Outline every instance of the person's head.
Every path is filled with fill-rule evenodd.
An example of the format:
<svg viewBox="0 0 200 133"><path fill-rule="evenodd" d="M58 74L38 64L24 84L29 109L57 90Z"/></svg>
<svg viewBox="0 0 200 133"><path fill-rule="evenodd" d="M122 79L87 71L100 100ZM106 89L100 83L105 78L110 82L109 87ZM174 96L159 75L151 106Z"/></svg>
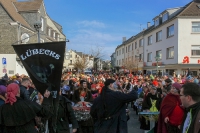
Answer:
<svg viewBox="0 0 200 133"><path fill-rule="evenodd" d="M165 80L165 84L168 85L172 83L172 81L168 78L166 79Z"/></svg>
<svg viewBox="0 0 200 133"><path fill-rule="evenodd" d="M198 102L200 102L200 86L198 84L194 83L185 83L182 87L180 93L180 98L184 107L186 107L186 108Z"/></svg>
<svg viewBox="0 0 200 133"><path fill-rule="evenodd" d="M21 84L22 85L26 87L28 87L32 84L31 83L29 78L23 78Z"/></svg>
<svg viewBox="0 0 200 133"><path fill-rule="evenodd" d="M8 85L6 91L7 97L6 98L6 102L4 103L10 103L12 106L14 102L15 103L17 101L16 96L19 97L20 97L20 92L19 85L15 83L12 83Z"/></svg>
<svg viewBox="0 0 200 133"><path fill-rule="evenodd" d="M150 93L153 95L155 95L157 91L157 88L155 86L151 86L150 89Z"/></svg>
<svg viewBox="0 0 200 133"><path fill-rule="evenodd" d="M116 81L112 79L107 79L104 83L104 85L108 87L110 89L114 89L113 83Z"/></svg>
<svg viewBox="0 0 200 133"><path fill-rule="evenodd" d="M171 85L171 89L170 92L175 95L179 95L180 94L180 90L182 86L180 86L182 85L178 83L174 83Z"/></svg>
<svg viewBox="0 0 200 133"><path fill-rule="evenodd" d="M87 88L87 81L86 80L82 80L81 79L80 84L83 88Z"/></svg>

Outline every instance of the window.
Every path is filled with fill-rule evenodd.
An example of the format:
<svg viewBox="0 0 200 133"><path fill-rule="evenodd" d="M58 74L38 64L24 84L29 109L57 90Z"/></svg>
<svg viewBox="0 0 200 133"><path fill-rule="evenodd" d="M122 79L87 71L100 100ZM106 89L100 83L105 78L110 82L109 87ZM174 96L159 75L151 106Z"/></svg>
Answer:
<svg viewBox="0 0 200 133"><path fill-rule="evenodd" d="M48 28L48 36L51 36L51 30L52 29Z"/></svg>
<svg viewBox="0 0 200 133"><path fill-rule="evenodd" d="M155 21L155 26L158 26L159 24L159 19L158 17Z"/></svg>
<svg viewBox="0 0 200 133"><path fill-rule="evenodd" d="M127 52L127 46L126 48L126 54Z"/></svg>
<svg viewBox="0 0 200 133"><path fill-rule="evenodd" d="M41 27L41 31L44 31L44 20L41 16L41 25L42 23Z"/></svg>
<svg viewBox="0 0 200 133"><path fill-rule="evenodd" d="M162 39L162 31L160 31L156 33L156 42L163 40Z"/></svg>
<svg viewBox="0 0 200 133"><path fill-rule="evenodd" d="M200 45L193 45L191 48L192 57L193 56L200 56Z"/></svg>
<svg viewBox="0 0 200 133"><path fill-rule="evenodd" d="M128 48L128 52L132 51L131 50L131 45L129 45Z"/></svg>
<svg viewBox="0 0 200 133"><path fill-rule="evenodd" d="M70 64L72 64L72 60L70 60Z"/></svg>
<svg viewBox="0 0 200 133"><path fill-rule="evenodd" d="M139 47L142 47L143 45L143 41L144 43L143 39L140 39L139 42Z"/></svg>
<svg viewBox="0 0 200 133"><path fill-rule="evenodd" d="M61 35L57 34L57 41L60 41L60 36Z"/></svg>
<svg viewBox="0 0 200 133"><path fill-rule="evenodd" d="M134 50L134 43L132 43L132 50Z"/></svg>
<svg viewBox="0 0 200 133"><path fill-rule="evenodd" d="M119 65L121 65L121 60L119 60Z"/></svg>
<svg viewBox="0 0 200 133"><path fill-rule="evenodd" d="M118 64L118 59L117 61L117 66Z"/></svg>
<svg viewBox="0 0 200 133"><path fill-rule="evenodd" d="M57 33L53 32L53 39L55 39L55 34Z"/></svg>
<svg viewBox="0 0 200 133"><path fill-rule="evenodd" d="M122 48L122 54L124 54L124 48Z"/></svg>
<svg viewBox="0 0 200 133"><path fill-rule="evenodd" d="M163 22L165 22L168 18L168 13L164 13L166 14L163 14L162 21Z"/></svg>
<svg viewBox="0 0 200 133"><path fill-rule="evenodd" d="M200 33L200 22L192 22L192 32L196 33Z"/></svg>
<svg viewBox="0 0 200 133"><path fill-rule="evenodd" d="M122 59L122 64L124 64L124 59Z"/></svg>
<svg viewBox="0 0 200 133"><path fill-rule="evenodd" d="M44 43L44 39L40 38L40 43Z"/></svg>
<svg viewBox="0 0 200 133"><path fill-rule="evenodd" d="M121 48L119 51L119 55L121 55Z"/></svg>
<svg viewBox="0 0 200 133"><path fill-rule="evenodd" d="M167 59L172 58L174 58L174 47L169 47L171 48L167 48Z"/></svg>
<svg viewBox="0 0 200 133"><path fill-rule="evenodd" d="M118 55L118 50L117 52L117 57Z"/></svg>
<svg viewBox="0 0 200 133"><path fill-rule="evenodd" d="M170 25L172 26L167 27L167 37L170 37L174 35L174 25Z"/></svg>
<svg viewBox="0 0 200 133"><path fill-rule="evenodd" d="M148 53L147 56L147 62L151 62L152 60L152 53Z"/></svg>
<svg viewBox="0 0 200 133"><path fill-rule="evenodd" d="M152 43L152 35L148 37L148 45L151 45Z"/></svg>
<svg viewBox="0 0 200 133"><path fill-rule="evenodd" d="M143 61L143 54L139 54L139 61Z"/></svg>
<svg viewBox="0 0 200 133"><path fill-rule="evenodd" d="M135 42L135 49L137 49L137 42Z"/></svg>
<svg viewBox="0 0 200 133"><path fill-rule="evenodd" d="M156 51L156 58L157 56L159 61L160 60L162 59L162 51L160 50L158 51Z"/></svg>

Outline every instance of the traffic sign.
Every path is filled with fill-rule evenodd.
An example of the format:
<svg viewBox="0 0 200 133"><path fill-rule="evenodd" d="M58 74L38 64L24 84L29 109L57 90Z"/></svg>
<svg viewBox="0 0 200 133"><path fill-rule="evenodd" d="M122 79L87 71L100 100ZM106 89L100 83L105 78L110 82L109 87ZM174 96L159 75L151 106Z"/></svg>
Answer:
<svg viewBox="0 0 200 133"><path fill-rule="evenodd" d="M5 67L3 70L3 73L7 73L7 69Z"/></svg>
<svg viewBox="0 0 200 133"><path fill-rule="evenodd" d="M6 60L7 59L3 57L2 60L2 64L5 65L7 64Z"/></svg>

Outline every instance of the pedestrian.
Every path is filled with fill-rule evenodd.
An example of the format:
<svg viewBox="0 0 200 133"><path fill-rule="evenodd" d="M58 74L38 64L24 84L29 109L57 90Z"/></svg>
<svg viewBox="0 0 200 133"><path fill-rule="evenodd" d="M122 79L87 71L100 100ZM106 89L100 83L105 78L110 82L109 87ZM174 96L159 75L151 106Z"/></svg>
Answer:
<svg viewBox="0 0 200 133"><path fill-rule="evenodd" d="M105 84L100 95L100 96L95 99L91 108L90 113L94 120L94 133L127 133L127 124L126 107L126 103L130 102L137 99L138 95L136 91L134 90L133 90L129 93L126 94L119 91L114 91L113 83L116 81L112 79L107 79L104 84Z"/></svg>
<svg viewBox="0 0 200 133"><path fill-rule="evenodd" d="M180 97L182 104L186 109L182 124L180 129L181 131L181 133L198 133L200 132L200 128L199 124L200 120L200 86L198 84L194 83L187 83L183 85L180 92Z"/></svg>
<svg viewBox="0 0 200 133"><path fill-rule="evenodd" d="M57 132L55 133L70 133L69 123L70 124L71 122L72 126L72 132L75 133L76 133L77 129L79 126L74 114L74 110L72 108L71 101L65 97L66 96L61 95L61 91L60 90L59 97L59 105L57 119Z"/></svg>
<svg viewBox="0 0 200 133"><path fill-rule="evenodd" d="M52 116L52 114L49 110L48 106L40 106L40 105L36 103L29 100L24 100L21 98L20 97L20 89L17 83L12 83L7 86L7 94L6 101L4 105L0 106L0 125L2 125L5 127L6 133L37 133L37 131L35 127L35 117L38 116L44 117L48 119L48 118ZM43 105L45 104L48 105L47 100L50 94L50 92L46 91L44 95Z"/></svg>
<svg viewBox="0 0 200 133"><path fill-rule="evenodd" d="M29 86L30 88L31 83L29 78L23 78L20 86L20 97L25 100L30 100L30 94L28 90Z"/></svg>
<svg viewBox="0 0 200 133"><path fill-rule="evenodd" d="M163 100L161 104L160 111L160 113L158 121L158 125L157 132L160 133L180 133L180 129L177 127L181 125L183 117L184 111L182 107L181 106L182 104L179 96L180 92L181 86L179 83L175 83L173 84L172 84L170 92Z"/></svg>
<svg viewBox="0 0 200 133"><path fill-rule="evenodd" d="M72 100L75 104L78 104L82 106L88 105L88 104L93 102L93 98L91 92L87 87L87 81L83 80L81 80L80 82L80 86L76 91L75 89L74 94ZM93 122L92 118L88 118L90 119L78 121L79 127L77 131L77 133L93 133Z"/></svg>

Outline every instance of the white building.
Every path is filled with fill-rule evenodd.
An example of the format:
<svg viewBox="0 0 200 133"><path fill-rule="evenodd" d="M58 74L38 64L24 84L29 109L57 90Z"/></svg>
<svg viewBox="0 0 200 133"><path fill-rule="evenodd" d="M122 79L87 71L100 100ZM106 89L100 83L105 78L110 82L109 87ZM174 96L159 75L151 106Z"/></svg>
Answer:
<svg viewBox="0 0 200 133"><path fill-rule="evenodd" d="M172 75L173 71L177 74L183 74L187 68L190 68L194 75L199 74L200 52L200 2L191 2L183 7L167 9L160 13L153 19L154 23L151 27L149 22L147 28L147 29L132 37L116 48L116 52L119 54L116 57L116 66L120 66L120 62L129 56L125 53L124 55L120 55L120 49L121 47L125 48L130 46L132 49L132 55L136 55L139 59L140 65L143 65L143 74L150 73L156 74L157 70L163 74L168 74Z"/></svg>

